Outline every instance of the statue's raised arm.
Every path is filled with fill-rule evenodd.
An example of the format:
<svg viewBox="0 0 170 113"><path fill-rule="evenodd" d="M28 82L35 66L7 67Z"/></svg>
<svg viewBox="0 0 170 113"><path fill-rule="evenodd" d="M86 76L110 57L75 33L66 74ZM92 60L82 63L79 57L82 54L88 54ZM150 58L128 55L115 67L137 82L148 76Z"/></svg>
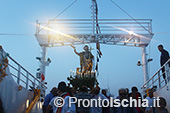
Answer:
<svg viewBox="0 0 170 113"><path fill-rule="evenodd" d="M80 53L77 52L75 47L72 45L70 45L74 50L75 53L80 56Z"/></svg>

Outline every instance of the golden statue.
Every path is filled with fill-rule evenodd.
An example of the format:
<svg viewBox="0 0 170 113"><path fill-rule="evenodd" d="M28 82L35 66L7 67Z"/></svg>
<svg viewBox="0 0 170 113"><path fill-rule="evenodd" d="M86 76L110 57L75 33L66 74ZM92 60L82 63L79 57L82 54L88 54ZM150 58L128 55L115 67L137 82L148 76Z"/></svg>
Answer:
<svg viewBox="0 0 170 113"><path fill-rule="evenodd" d="M83 74L88 71L92 72L90 71L92 71L93 63L92 64L94 57L90 51L88 46L86 44L84 47L84 51L79 53L77 52L75 47L71 46L74 48L74 52L78 55L80 56L80 62L81 70L82 74Z"/></svg>

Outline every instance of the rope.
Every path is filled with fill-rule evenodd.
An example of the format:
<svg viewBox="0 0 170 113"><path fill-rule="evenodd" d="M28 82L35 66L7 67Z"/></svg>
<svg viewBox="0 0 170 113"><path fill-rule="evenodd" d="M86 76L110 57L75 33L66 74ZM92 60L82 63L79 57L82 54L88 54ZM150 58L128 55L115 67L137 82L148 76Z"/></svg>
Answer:
<svg viewBox="0 0 170 113"><path fill-rule="evenodd" d="M121 10L132 19L143 28L151 34L151 32L147 29L140 23L128 13L117 4L112 0L110 0L111 2Z"/></svg>
<svg viewBox="0 0 170 113"><path fill-rule="evenodd" d="M67 7L60 13L55 17L51 20L53 21L54 20L62 14L67 10L78 1L76 0L75 0ZM52 22L50 22L43 27L46 27ZM38 32L38 33L44 29L45 28L41 28Z"/></svg>
<svg viewBox="0 0 170 113"><path fill-rule="evenodd" d="M97 34L101 34L101 32L98 20L98 5L96 0L92 1L95 3L95 11L96 15L95 13L96 19L96 32ZM96 71L98 71L98 67L99 57L100 59L102 54L100 50L100 45L98 41L98 37L97 36L96 48L97 52L96 57L97 62L96 60L96 68L95 66Z"/></svg>

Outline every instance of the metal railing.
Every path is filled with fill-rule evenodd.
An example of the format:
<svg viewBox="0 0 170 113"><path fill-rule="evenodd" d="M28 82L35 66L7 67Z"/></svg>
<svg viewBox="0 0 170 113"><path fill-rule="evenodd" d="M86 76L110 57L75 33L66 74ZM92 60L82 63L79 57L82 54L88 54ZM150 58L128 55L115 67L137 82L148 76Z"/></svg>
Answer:
<svg viewBox="0 0 170 113"><path fill-rule="evenodd" d="M144 92L146 89L152 88L156 89L160 89L166 86L166 85L170 80L170 59L155 73L146 83L142 84L144 85L140 88L143 89ZM163 67L165 71L163 73L162 71ZM165 76L165 79L162 77Z"/></svg>
<svg viewBox="0 0 170 113"><path fill-rule="evenodd" d="M16 82L20 85L26 88L27 89L29 89L29 85L31 90L31 88L36 88L40 89L39 86L41 82L36 78L29 72L16 61L10 56L8 56L9 62L10 73L13 77ZM42 85L43 87L47 88L43 83Z"/></svg>
<svg viewBox="0 0 170 113"><path fill-rule="evenodd" d="M152 20L150 19L134 19L136 20L130 19L98 19L98 21L102 35L103 34L107 33L105 34L112 33L110 34L117 33L119 34L126 33L126 31L132 31L135 33L141 34L145 34L152 33ZM68 34L84 34L82 33L88 34L92 32L92 19L54 19L56 20L52 19L54 20L49 20L48 23L36 23L40 26L37 27L37 34L41 28L41 24L43 26L47 25L47 27L55 30L58 31ZM42 29L41 32L41 34L48 34L50 31L46 29ZM95 26L96 28L96 25Z"/></svg>

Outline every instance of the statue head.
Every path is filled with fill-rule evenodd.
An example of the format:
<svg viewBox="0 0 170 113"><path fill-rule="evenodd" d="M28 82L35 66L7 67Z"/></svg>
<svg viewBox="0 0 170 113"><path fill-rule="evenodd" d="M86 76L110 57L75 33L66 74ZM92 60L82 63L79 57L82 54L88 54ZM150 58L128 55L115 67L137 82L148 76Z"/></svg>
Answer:
<svg viewBox="0 0 170 113"><path fill-rule="evenodd" d="M89 49L88 45L85 45L84 48L85 51L88 51Z"/></svg>

